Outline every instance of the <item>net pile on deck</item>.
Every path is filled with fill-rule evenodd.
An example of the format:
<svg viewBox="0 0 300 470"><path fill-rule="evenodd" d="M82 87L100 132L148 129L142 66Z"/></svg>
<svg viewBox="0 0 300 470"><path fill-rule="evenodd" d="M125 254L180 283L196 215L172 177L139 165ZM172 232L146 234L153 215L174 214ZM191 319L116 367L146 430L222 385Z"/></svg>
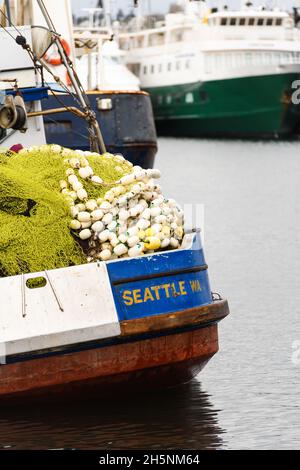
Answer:
<svg viewBox="0 0 300 470"><path fill-rule="evenodd" d="M165 198L155 180L161 176L159 170L144 170L139 166L134 167L120 155L112 155L108 153L101 155L89 152L75 151L54 145L22 149L19 153L0 154L0 277L57 268L99 260L105 261L125 257L133 257L166 249L175 249L179 247L183 237L183 213L174 200Z"/></svg>

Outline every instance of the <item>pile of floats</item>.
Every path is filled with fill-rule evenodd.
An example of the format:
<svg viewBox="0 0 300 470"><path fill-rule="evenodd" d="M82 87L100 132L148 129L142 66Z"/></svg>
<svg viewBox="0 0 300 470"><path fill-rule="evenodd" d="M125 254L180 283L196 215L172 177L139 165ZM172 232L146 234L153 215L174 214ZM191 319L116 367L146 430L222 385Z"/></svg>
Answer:
<svg viewBox="0 0 300 470"><path fill-rule="evenodd" d="M59 181L59 189L69 202L71 219L70 229L82 242L86 242L83 246L89 263L98 260L106 261L126 257L135 257L161 250L179 248L184 235L184 215L182 210L175 200L165 198L160 187L156 181L162 175L158 169L143 169L139 166L134 166L121 155L114 155L107 153L103 155L99 155L93 152L67 149L57 145L48 146L54 154L61 154L65 167L65 179ZM95 172L89 159L90 156L107 159L113 159L114 163L125 164L131 167L131 172L113 183L105 182L101 176ZM96 198L89 195L89 188L92 183L94 196L96 187L107 188L104 196ZM22 149L19 153L26 154L36 148Z"/></svg>

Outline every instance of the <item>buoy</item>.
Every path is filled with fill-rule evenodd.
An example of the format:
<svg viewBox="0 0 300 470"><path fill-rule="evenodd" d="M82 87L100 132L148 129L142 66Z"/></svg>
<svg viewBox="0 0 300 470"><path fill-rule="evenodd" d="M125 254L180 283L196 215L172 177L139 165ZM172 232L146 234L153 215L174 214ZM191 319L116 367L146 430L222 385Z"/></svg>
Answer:
<svg viewBox="0 0 300 470"><path fill-rule="evenodd" d="M84 189L79 189L77 192L78 199L81 200L86 200L88 196L86 190Z"/></svg>
<svg viewBox="0 0 300 470"><path fill-rule="evenodd" d="M128 238L127 243L129 247L133 247L134 245L138 244L140 240L138 236L136 235L134 236L132 236Z"/></svg>
<svg viewBox="0 0 300 470"><path fill-rule="evenodd" d="M174 248L178 248L179 246L179 241L173 237L170 239L170 245Z"/></svg>
<svg viewBox="0 0 300 470"><path fill-rule="evenodd" d="M86 240L90 238L92 234L90 230L89 229L86 229L82 230L79 234L79 238L80 236L81 240Z"/></svg>
<svg viewBox="0 0 300 470"><path fill-rule="evenodd" d="M104 250L100 253L100 257L102 260L103 261L107 261L111 258L112 254L112 252L110 250L106 249Z"/></svg>
<svg viewBox="0 0 300 470"><path fill-rule="evenodd" d="M105 227L104 228L104 224L100 221L96 221L98 222L93 223L92 227L91 227L94 232L99 233L103 231Z"/></svg>
<svg viewBox="0 0 300 470"><path fill-rule="evenodd" d="M147 237L145 240L145 248L148 250L156 250L160 248L161 246L161 242L159 238L154 236L152 237Z"/></svg>
<svg viewBox="0 0 300 470"><path fill-rule="evenodd" d="M161 248L167 248L170 244L170 239L168 238L164 238L161 242Z"/></svg>
<svg viewBox="0 0 300 470"><path fill-rule="evenodd" d="M139 256L143 253L144 245L141 243L138 244L129 249L128 253L130 257L135 257Z"/></svg>
<svg viewBox="0 0 300 470"><path fill-rule="evenodd" d="M91 213L83 211L85 212L79 212L77 217L80 222L88 222L92 219L91 218L90 214Z"/></svg>
<svg viewBox="0 0 300 470"><path fill-rule="evenodd" d="M77 219L76 221L75 219L71 221L70 224L70 228L73 230L79 230L81 228L81 224Z"/></svg>
<svg viewBox="0 0 300 470"><path fill-rule="evenodd" d="M108 239L109 241L110 231L106 229L107 230L102 231L99 235L98 237L101 242L106 242Z"/></svg>
<svg viewBox="0 0 300 470"><path fill-rule="evenodd" d="M49 52L48 50L43 57L44 60L51 65L56 66L62 65L62 60L61 56L58 51L56 46L52 45ZM67 56L69 57L71 53L71 48L69 44L64 38L59 38L60 42Z"/></svg>
<svg viewBox="0 0 300 470"><path fill-rule="evenodd" d="M92 212L98 208L96 200L91 199L89 200L85 203L86 207L87 210L91 212Z"/></svg>
<svg viewBox="0 0 300 470"><path fill-rule="evenodd" d="M81 224L81 228L84 229L89 228L91 227L92 223L91 221L87 222L82 222Z"/></svg>
<svg viewBox="0 0 300 470"><path fill-rule="evenodd" d="M107 225L111 223L113 219L113 215L110 213L108 213L104 215L102 219L103 223Z"/></svg>
<svg viewBox="0 0 300 470"><path fill-rule="evenodd" d="M96 221L100 221L103 217L103 215L104 215L102 210L98 209L95 210L91 212L91 216L92 220L96 222Z"/></svg>

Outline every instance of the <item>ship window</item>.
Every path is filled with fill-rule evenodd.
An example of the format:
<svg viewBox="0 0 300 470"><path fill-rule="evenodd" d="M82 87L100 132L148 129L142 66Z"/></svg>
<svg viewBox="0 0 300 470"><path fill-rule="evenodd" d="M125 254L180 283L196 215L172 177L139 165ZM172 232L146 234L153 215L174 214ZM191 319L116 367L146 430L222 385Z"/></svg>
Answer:
<svg viewBox="0 0 300 470"><path fill-rule="evenodd" d="M276 26L281 26L282 22L283 21L279 18L277 18L276 21Z"/></svg>
<svg viewBox="0 0 300 470"><path fill-rule="evenodd" d="M240 26L244 26L246 22L246 19L244 18L240 18L239 23Z"/></svg>
<svg viewBox="0 0 300 470"><path fill-rule="evenodd" d="M180 70L181 66L181 65L180 61L177 61L176 64L176 70Z"/></svg>
<svg viewBox="0 0 300 470"><path fill-rule="evenodd" d="M266 21L266 25L268 26L272 26L273 22L273 19L272 18L268 18Z"/></svg>
<svg viewBox="0 0 300 470"><path fill-rule="evenodd" d="M167 68L169 72L172 70L172 63L170 62L169 61L168 66Z"/></svg>
<svg viewBox="0 0 300 470"><path fill-rule="evenodd" d="M221 25L224 26L227 24L227 19L225 18L221 18Z"/></svg>
<svg viewBox="0 0 300 470"><path fill-rule="evenodd" d="M211 73L212 65L212 57L210 55L206 55L204 60L205 70L206 73Z"/></svg>
<svg viewBox="0 0 300 470"><path fill-rule="evenodd" d="M155 69L154 65L151 65L150 73L153 74L155 70Z"/></svg>
<svg viewBox="0 0 300 470"><path fill-rule="evenodd" d="M265 63L269 65L270 64L272 63L272 58L270 54L271 53L266 53L265 56Z"/></svg>
<svg viewBox="0 0 300 470"><path fill-rule="evenodd" d="M167 104L171 104L172 102L172 96L171 95L167 95L166 100Z"/></svg>
<svg viewBox="0 0 300 470"><path fill-rule="evenodd" d="M143 74L146 75L147 73L147 68L146 64L143 68Z"/></svg>
<svg viewBox="0 0 300 470"><path fill-rule="evenodd" d="M188 92L190 93L187 93L185 97L185 101L187 104L191 104L194 103L194 96L192 92Z"/></svg>
<svg viewBox="0 0 300 470"><path fill-rule="evenodd" d="M246 60L246 64L249 65L251 64L252 60L252 54L248 52L247 52L245 56Z"/></svg>
<svg viewBox="0 0 300 470"><path fill-rule="evenodd" d="M208 95L207 91L203 90L200 90L200 100L203 104L204 103L208 101Z"/></svg>
<svg viewBox="0 0 300 470"><path fill-rule="evenodd" d="M160 63L158 67L158 72L161 73L162 71L162 64Z"/></svg>
<svg viewBox="0 0 300 470"><path fill-rule="evenodd" d="M186 70L187 69L191 68L190 67L190 59L187 59L185 63Z"/></svg>
<svg viewBox="0 0 300 470"><path fill-rule="evenodd" d="M159 105L163 104L163 99L162 95L159 95L157 99L157 101Z"/></svg>
<svg viewBox="0 0 300 470"><path fill-rule="evenodd" d="M242 65L242 58L243 56L239 53L237 53L235 57L235 66L238 67Z"/></svg>
<svg viewBox="0 0 300 470"><path fill-rule="evenodd" d="M248 21L249 26L253 26L255 23L255 18L249 18L249 23Z"/></svg>
<svg viewBox="0 0 300 470"><path fill-rule="evenodd" d="M236 18L230 18L230 25L232 26L236 25Z"/></svg>
<svg viewBox="0 0 300 470"><path fill-rule="evenodd" d="M264 19L263 18L259 18L257 22L258 27L259 26L263 26L264 22Z"/></svg>

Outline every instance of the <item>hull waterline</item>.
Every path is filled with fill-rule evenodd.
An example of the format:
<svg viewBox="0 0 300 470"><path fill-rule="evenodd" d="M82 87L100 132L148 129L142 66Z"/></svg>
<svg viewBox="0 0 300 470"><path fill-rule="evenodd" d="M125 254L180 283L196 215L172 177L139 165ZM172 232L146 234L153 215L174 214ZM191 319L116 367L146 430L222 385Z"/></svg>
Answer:
<svg viewBox="0 0 300 470"><path fill-rule="evenodd" d="M86 398L89 394L104 395L118 391L122 385L122 393L173 386L188 382L199 373L218 350L218 338L217 323L228 314L228 306L226 301L220 301L208 306L176 314L161 315L159 319L153 317L147 326L147 321L132 320L121 324L121 337L108 341L101 341L48 351L38 351L10 358L8 363L0 368L0 394L1 402L8 400L17 401L25 397L36 399L79 398L83 393Z"/></svg>
<svg viewBox="0 0 300 470"><path fill-rule="evenodd" d="M299 78L299 74L293 73L275 75L239 78L165 87L152 88L147 90L151 95L158 134L163 135L193 137L228 137L259 138L290 137L299 132L300 116L299 106L291 104L291 96L293 92L292 83Z"/></svg>

